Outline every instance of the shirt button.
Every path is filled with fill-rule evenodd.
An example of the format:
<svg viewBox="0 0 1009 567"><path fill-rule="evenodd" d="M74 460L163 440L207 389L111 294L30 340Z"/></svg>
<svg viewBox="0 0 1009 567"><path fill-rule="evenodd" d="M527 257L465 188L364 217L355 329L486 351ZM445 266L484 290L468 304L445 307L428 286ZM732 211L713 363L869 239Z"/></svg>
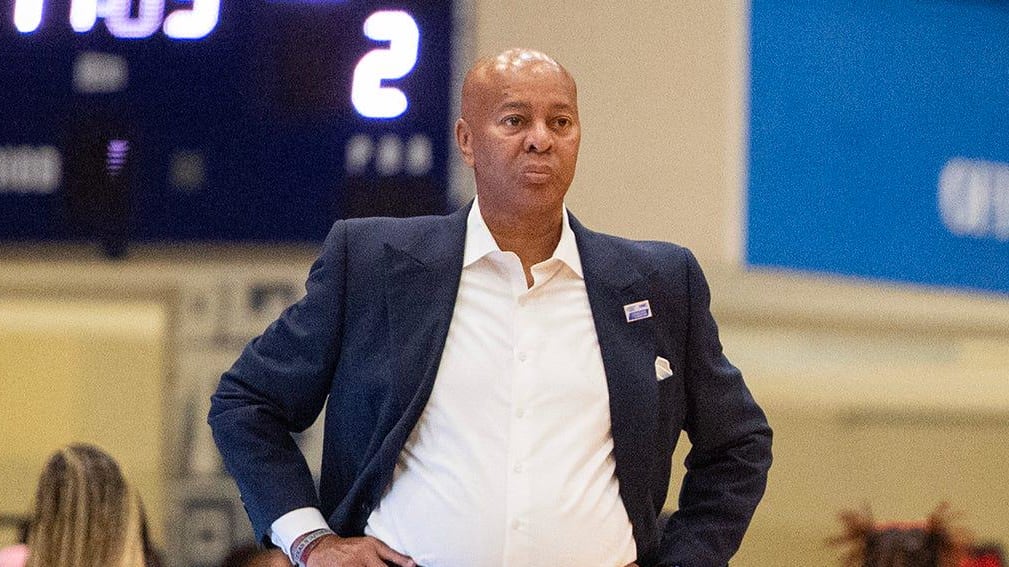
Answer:
<svg viewBox="0 0 1009 567"><path fill-rule="evenodd" d="M522 523L520 520L516 519L512 521L511 526L513 530L517 530L521 529Z"/></svg>
<svg viewBox="0 0 1009 567"><path fill-rule="evenodd" d="M523 470L523 465L521 464L518 464L514 465L513 470L516 473L521 473Z"/></svg>
<svg viewBox="0 0 1009 567"><path fill-rule="evenodd" d="M515 416L518 418L523 418L525 414L525 410L522 408L520 408L515 411Z"/></svg>
<svg viewBox="0 0 1009 567"><path fill-rule="evenodd" d="M525 352L522 352L518 353L518 360L521 362L525 362L528 358L526 353Z"/></svg>

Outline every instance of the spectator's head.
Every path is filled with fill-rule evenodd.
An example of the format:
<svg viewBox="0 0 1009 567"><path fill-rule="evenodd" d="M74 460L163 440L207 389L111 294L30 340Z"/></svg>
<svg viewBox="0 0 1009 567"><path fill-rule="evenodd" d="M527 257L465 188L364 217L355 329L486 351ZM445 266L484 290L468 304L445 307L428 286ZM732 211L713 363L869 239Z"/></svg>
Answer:
<svg viewBox="0 0 1009 567"><path fill-rule="evenodd" d="M840 516L845 532L831 541L849 548L845 564L851 567L957 567L964 558L968 549L968 537L965 531L951 525L947 505L942 505L926 519L917 521L880 523L875 521L868 510L843 512Z"/></svg>
<svg viewBox="0 0 1009 567"><path fill-rule="evenodd" d="M52 455L41 473L37 489L34 515L28 541L30 552L27 567L141 567L145 564L146 524L140 496L123 476L115 460L99 448L84 444L74 444L57 451Z"/></svg>

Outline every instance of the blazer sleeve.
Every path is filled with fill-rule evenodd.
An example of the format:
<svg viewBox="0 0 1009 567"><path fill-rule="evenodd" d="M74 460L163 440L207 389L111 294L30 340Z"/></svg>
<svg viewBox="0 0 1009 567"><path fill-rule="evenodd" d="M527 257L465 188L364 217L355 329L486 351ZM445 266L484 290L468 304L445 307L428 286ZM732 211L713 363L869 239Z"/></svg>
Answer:
<svg viewBox="0 0 1009 567"><path fill-rule="evenodd" d="M334 224L307 279L305 297L289 308L258 337L249 343L233 366L223 375L212 399L208 420L226 468L236 481L258 541L268 542L270 524L286 512L299 508L320 506L310 470L290 433L303 431L316 420L326 400L339 355L344 304L347 225L341 221Z"/></svg>
<svg viewBox="0 0 1009 567"><path fill-rule="evenodd" d="M723 567L737 550L757 505L763 495L771 462L771 431L765 415L744 383L741 373L723 355L716 324L710 312L710 290L694 255L685 249L689 295L689 322L687 327L685 381L686 411L684 428L691 442L691 449L685 461L687 471L682 482L678 508L666 525L660 546L660 565L681 565L685 567Z"/></svg>

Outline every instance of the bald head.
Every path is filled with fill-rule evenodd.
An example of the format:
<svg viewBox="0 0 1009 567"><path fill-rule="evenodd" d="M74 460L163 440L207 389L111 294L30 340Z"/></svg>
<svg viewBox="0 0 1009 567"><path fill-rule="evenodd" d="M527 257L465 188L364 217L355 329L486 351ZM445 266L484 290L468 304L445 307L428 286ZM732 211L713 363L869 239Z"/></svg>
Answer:
<svg viewBox="0 0 1009 567"><path fill-rule="evenodd" d="M553 75L576 96L576 87L574 79L566 69L550 56L542 52L525 48L514 48L505 51L494 57L485 57L478 60L466 75L462 90L461 110L463 119L469 120L482 111L488 110L488 96L498 96L506 88L509 81L521 77L546 77Z"/></svg>

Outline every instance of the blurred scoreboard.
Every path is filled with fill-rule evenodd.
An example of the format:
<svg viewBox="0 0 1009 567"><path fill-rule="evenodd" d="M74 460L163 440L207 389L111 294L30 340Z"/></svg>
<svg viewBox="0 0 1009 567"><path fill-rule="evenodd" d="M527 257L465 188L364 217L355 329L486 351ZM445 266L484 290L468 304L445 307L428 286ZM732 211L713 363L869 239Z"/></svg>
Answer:
<svg viewBox="0 0 1009 567"><path fill-rule="evenodd" d="M322 240L334 219L370 215L402 216L445 212L449 207L448 184L456 39L452 1L279 0L0 0L0 241L100 239L114 252L127 242L214 241L298 242Z"/></svg>

